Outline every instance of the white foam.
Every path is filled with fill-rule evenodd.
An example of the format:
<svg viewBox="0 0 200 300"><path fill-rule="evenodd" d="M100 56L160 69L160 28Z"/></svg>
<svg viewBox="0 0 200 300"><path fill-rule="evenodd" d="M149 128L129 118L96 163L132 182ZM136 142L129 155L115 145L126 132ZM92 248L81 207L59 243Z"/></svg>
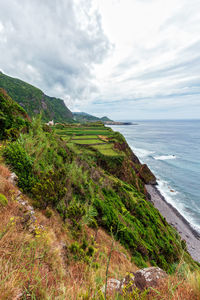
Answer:
<svg viewBox="0 0 200 300"><path fill-rule="evenodd" d="M185 208L183 203L181 203L176 197L172 197L180 193L179 192L170 187L168 182L160 179L157 180L158 185L157 187L161 194L164 196L165 200L178 210L183 217L189 222L192 227L200 233L200 226L194 222L194 219L189 216L186 212L184 208ZM173 193L172 191L173 189Z"/></svg>
<svg viewBox="0 0 200 300"><path fill-rule="evenodd" d="M154 151L150 151L145 149L133 147L131 145L131 148L133 151L139 158L143 158L153 154L154 153L155 153Z"/></svg>
<svg viewBox="0 0 200 300"><path fill-rule="evenodd" d="M157 160L165 160L176 159L176 156L174 155L163 155L159 156L155 156L154 159Z"/></svg>
<svg viewBox="0 0 200 300"><path fill-rule="evenodd" d="M175 194L179 193L172 188L170 187L168 182L163 180L157 180L158 184L158 188L159 190L166 200L168 202L171 204L175 204L175 201L173 199L173 195L177 195ZM173 192L170 191L172 191L173 189Z"/></svg>

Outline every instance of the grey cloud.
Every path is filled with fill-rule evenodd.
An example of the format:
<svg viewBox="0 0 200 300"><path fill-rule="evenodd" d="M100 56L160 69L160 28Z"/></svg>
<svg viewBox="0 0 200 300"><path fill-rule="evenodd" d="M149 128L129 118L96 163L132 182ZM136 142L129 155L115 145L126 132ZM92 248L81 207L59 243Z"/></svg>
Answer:
<svg viewBox="0 0 200 300"><path fill-rule="evenodd" d="M74 0L56 0L52 1L36 0L2 0L0 4L0 21L4 27L0 32L0 68L7 74L20 78L38 86L50 95L59 96L68 95L72 99L81 100L86 97L87 93L96 89L91 82L92 76L91 71L93 64L101 62L109 49L109 43L102 30L101 23L101 19L97 12L90 14L89 11L91 5L91 1L79 1L79 7ZM61 86L60 94L57 86ZM2 40L6 37L6 42Z"/></svg>

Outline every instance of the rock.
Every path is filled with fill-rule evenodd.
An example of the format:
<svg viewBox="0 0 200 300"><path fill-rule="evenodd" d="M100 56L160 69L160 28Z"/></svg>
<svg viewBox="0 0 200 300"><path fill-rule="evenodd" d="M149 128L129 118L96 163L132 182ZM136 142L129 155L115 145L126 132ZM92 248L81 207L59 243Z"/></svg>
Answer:
<svg viewBox="0 0 200 300"><path fill-rule="evenodd" d="M29 211L34 211L34 208L31 206L29 205L25 208Z"/></svg>
<svg viewBox="0 0 200 300"><path fill-rule="evenodd" d="M159 285L160 279L165 278L169 275L166 275L168 274L158 267L148 267L150 268L145 268L140 270L135 273L135 277L134 282L137 288L141 290L143 290L146 288L151 287L155 287Z"/></svg>
<svg viewBox="0 0 200 300"><path fill-rule="evenodd" d="M20 204L24 206L26 206L27 205L27 201L23 201L21 202L20 200Z"/></svg>
<svg viewBox="0 0 200 300"><path fill-rule="evenodd" d="M15 298L13 298L13 300L17 300L22 299L23 295L22 291L20 294L19 292L18 296L17 294Z"/></svg>
<svg viewBox="0 0 200 300"><path fill-rule="evenodd" d="M16 185L18 180L18 177L14 172L12 173L11 174L8 180L10 180L8 181L14 185Z"/></svg>
<svg viewBox="0 0 200 300"><path fill-rule="evenodd" d="M109 278L111 279L108 279L107 284L107 293L110 294L111 294L120 290L121 285L121 281L118 280L113 278ZM102 293L105 293L105 289L106 285L104 285L101 289Z"/></svg>
<svg viewBox="0 0 200 300"><path fill-rule="evenodd" d="M34 224L31 224L28 229L30 233L35 233L35 230L36 228Z"/></svg>
<svg viewBox="0 0 200 300"><path fill-rule="evenodd" d="M136 273L130 272L125 278L120 281L112 278L108 279L107 286L107 293L110 295L117 292L122 295L131 293L134 290L139 290L141 291L146 289L150 287L157 287L162 279L168 277L167 273L158 267L148 267L150 268L145 268L137 271ZM105 284L101 289L102 293L105 293Z"/></svg>
<svg viewBox="0 0 200 300"><path fill-rule="evenodd" d="M21 192L19 189L17 192L16 198L20 197L22 193Z"/></svg>

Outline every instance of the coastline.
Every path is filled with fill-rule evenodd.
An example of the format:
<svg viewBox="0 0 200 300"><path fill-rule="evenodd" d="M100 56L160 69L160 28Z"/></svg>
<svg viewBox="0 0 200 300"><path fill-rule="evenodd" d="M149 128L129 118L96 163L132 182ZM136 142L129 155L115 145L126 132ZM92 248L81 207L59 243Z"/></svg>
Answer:
<svg viewBox="0 0 200 300"><path fill-rule="evenodd" d="M159 211L161 214L166 219L168 223L174 227L180 235L182 239L186 241L187 247L188 252L189 252L193 259L200 263L200 235L180 213L178 210L169 203L168 203L164 197L157 188L156 186L148 184L149 185L145 185L147 191L151 196L151 200L150 200Z"/></svg>

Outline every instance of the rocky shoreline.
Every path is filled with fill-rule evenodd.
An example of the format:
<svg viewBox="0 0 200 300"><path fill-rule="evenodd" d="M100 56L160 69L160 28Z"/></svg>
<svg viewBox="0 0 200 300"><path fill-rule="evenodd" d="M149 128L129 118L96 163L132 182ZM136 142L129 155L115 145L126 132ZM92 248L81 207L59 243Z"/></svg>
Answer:
<svg viewBox="0 0 200 300"><path fill-rule="evenodd" d="M182 239L186 241L188 251L194 260L195 260L200 263L200 235L190 224L179 212L176 208L175 208L169 203L166 200L160 192L155 185L151 185L149 184L144 186L146 186L146 191L150 194L151 198L150 200L159 211L166 220L171 225L177 230L180 235Z"/></svg>

